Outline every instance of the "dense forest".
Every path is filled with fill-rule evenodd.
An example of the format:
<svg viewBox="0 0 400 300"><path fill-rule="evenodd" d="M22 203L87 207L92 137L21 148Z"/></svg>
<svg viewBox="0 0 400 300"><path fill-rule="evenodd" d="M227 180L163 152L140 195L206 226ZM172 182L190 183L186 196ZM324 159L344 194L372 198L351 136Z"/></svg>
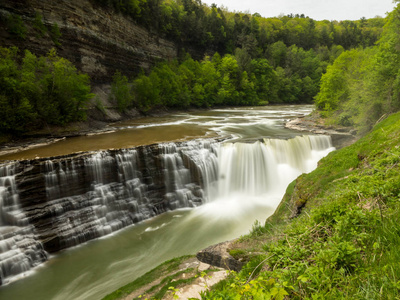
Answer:
<svg viewBox="0 0 400 300"><path fill-rule="evenodd" d="M73 65L65 59L58 56L53 48L46 57L37 57L27 50L22 58L18 54L18 48L0 48L0 133L17 134L40 128L46 125L65 125L70 122L84 120L86 116L85 106L92 97L89 76L79 73Z"/></svg>
<svg viewBox="0 0 400 300"><path fill-rule="evenodd" d="M326 71L321 80L321 88L315 102L317 106L331 122L347 126L354 126L365 132L371 129L375 122L400 109L400 38L399 34L400 24L400 10L399 6L389 14L382 36L375 46L363 48L360 47L343 52Z"/></svg>
<svg viewBox="0 0 400 300"><path fill-rule="evenodd" d="M337 108L324 103L329 102L324 94L332 70L339 68L340 61L351 55L364 56L373 55L371 49L379 39L383 49L384 40L381 35L386 20L379 17L354 21L316 21L303 15L290 15L271 18L264 18L258 14L232 13L214 5L210 7L197 0L162 1L158 0L93 0L92 3L117 14L123 14L134 22L156 34L174 41L181 50L180 58L170 61L161 62L149 72L143 72L134 78L128 78L115 69L110 99L121 112L133 108L145 113L158 108L170 107L174 108L255 105L262 105L270 103L311 103L320 90L321 77L328 71L322 80L323 88L317 99L318 108L328 111ZM55 51L50 49L48 57L37 57L28 51L21 52L14 48L0 50L0 89L1 121L0 132L17 135L48 125L64 125L74 121L84 120L86 115L86 105L91 97L89 77L79 72L69 61L58 57ZM49 35L56 47L61 34L56 23L49 29L43 23L41 17L37 12L32 25L39 35ZM26 38L25 21L15 15L10 15L7 22L9 32L22 40ZM341 114L342 124L354 124L352 117ZM206 53L202 59L194 59L189 54L194 48L196 53ZM389 30L386 24L385 33Z"/></svg>
<svg viewBox="0 0 400 300"><path fill-rule="evenodd" d="M208 107L219 105L259 105L271 103L311 103L319 90L321 76L326 72L326 68L345 50L372 46L379 38L385 21L381 18L337 22L325 21L315 21L303 15L291 15L274 18L264 18L257 14L231 13L214 5L210 7L198 1L151 1L98 1L102 5L128 15L137 22L177 42L183 47L189 45L204 49L211 54L200 61L195 61L185 54L177 61L163 63L152 70L151 74L144 74L130 80L117 72L113 85L114 97L120 109L136 107L144 112L158 106L183 108L191 106ZM152 16L156 16L157 22L151 22Z"/></svg>

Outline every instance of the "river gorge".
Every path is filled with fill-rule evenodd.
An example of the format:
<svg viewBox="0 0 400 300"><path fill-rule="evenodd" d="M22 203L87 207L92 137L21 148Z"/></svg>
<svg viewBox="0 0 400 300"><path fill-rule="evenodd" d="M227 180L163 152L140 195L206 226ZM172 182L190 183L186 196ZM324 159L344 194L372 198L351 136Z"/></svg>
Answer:
<svg viewBox="0 0 400 300"><path fill-rule="evenodd" d="M287 121L310 113L314 106L298 106L275 106L221 109L206 111L178 113L159 118L144 118L109 125L108 132L82 137L70 138L45 146L0 157L0 258L1 299L99 299L115 289L131 281L167 259L186 254L192 254L212 244L235 238L247 233L256 220L263 222L277 207L288 184L301 174L316 169L317 161L334 149L328 135L309 135L283 127Z"/></svg>

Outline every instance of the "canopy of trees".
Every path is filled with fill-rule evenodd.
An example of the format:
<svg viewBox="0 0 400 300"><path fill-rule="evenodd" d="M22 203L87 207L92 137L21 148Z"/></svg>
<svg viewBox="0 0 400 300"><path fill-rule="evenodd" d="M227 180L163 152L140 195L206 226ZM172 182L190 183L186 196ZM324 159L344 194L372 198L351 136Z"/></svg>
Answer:
<svg viewBox="0 0 400 300"><path fill-rule="evenodd" d="M42 127L44 124L63 125L75 121L82 120L86 117L85 105L91 97L89 79L88 75L80 74L70 62L63 58L58 57L54 49L45 57L37 57L27 50L22 58L19 57L17 48L0 48L0 133L16 134Z"/></svg>
<svg viewBox="0 0 400 300"><path fill-rule="evenodd" d="M361 46L372 46L378 39L385 21L381 18L363 19L356 21L316 21L303 15L291 15L272 18L264 18L257 14L233 13L219 7L214 4L210 7L198 0L91 0L102 6L130 16L134 21L174 40L182 45L189 45L204 49L217 51L221 54L232 53L236 47L246 48L252 57L261 55L267 50L269 46L279 41L283 42L288 46L295 45L307 50L321 46L341 45L346 49Z"/></svg>
<svg viewBox="0 0 400 300"><path fill-rule="evenodd" d="M325 66L320 57L314 50L306 51L295 46L287 47L282 43L280 56L284 58L279 62L262 58L252 59L245 50L237 48L234 55L227 54L222 57L217 53L212 57L207 57L202 61L195 61L188 55L181 61L164 62L155 67L148 76L144 74L130 81L120 73L116 73L113 84L113 97L117 105L124 108L135 107L143 111L158 107L170 107L185 108L190 106L203 107L209 107L227 105L233 106L254 105L273 103L311 103L313 98L319 90L319 81ZM120 97L120 93L125 93L125 97ZM128 103L121 99L129 99ZM276 63L276 68L272 65Z"/></svg>
<svg viewBox="0 0 400 300"><path fill-rule="evenodd" d="M399 4L396 9L390 13L382 35L376 46L372 47L354 49L343 52L323 76L321 82L321 90L316 98L316 105L331 121L341 125L356 126L362 131L367 131L374 125L376 121L387 114L398 111L400 107L400 38L399 34L400 24L400 9Z"/></svg>

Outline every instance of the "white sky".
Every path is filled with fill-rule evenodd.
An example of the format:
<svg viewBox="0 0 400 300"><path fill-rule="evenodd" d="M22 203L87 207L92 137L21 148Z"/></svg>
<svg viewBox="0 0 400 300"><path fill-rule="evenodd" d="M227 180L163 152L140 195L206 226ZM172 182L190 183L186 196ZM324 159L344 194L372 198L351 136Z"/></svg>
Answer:
<svg viewBox="0 0 400 300"><path fill-rule="evenodd" d="M390 0L202 0L203 3L210 5L214 3L220 6L224 6L230 11L250 12L252 14L257 12L264 17L274 17L282 14L286 15L291 13L296 14L304 14L316 20L357 20L363 17L370 18L377 16L385 17L387 12L391 12L396 5Z"/></svg>

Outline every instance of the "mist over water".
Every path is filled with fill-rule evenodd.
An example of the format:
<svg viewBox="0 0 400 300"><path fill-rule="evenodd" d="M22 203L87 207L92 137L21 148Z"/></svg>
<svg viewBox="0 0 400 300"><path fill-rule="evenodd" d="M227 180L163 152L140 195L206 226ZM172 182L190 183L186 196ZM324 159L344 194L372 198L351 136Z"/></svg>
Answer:
<svg viewBox="0 0 400 300"><path fill-rule="evenodd" d="M98 299L133 280L168 259L185 254L193 254L209 245L238 237L249 232L256 219L263 223L272 214L282 198L288 184L301 174L313 170L317 165L318 160L333 150L328 136L303 136L283 128L283 121L309 112L310 107L300 107L284 106L254 111L250 109L220 110L185 117L185 124L207 124L207 129L222 135L234 135L230 142L216 145L209 150L205 149L194 152L196 156L188 151L183 155L191 156L196 165L203 170L203 191L207 203L195 208L171 211L118 232L57 254L36 270L34 274L0 288L0 299ZM181 166L180 156L175 155L172 144L165 144L165 164L169 166L170 173L166 177L171 186L168 192L179 194L170 196L186 202L185 189L186 170ZM151 129L160 125L147 124ZM258 140L248 144L249 138Z"/></svg>

